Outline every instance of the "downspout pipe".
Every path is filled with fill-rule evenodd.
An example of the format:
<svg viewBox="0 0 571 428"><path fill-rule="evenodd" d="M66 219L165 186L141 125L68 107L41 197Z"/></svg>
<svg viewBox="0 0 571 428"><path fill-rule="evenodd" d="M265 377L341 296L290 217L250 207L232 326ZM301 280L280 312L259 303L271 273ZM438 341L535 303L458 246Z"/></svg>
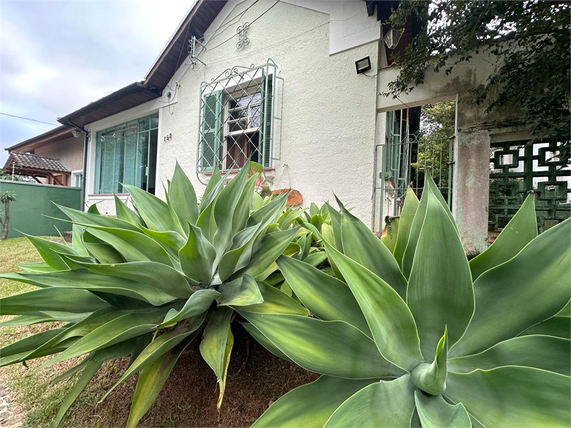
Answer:
<svg viewBox="0 0 571 428"><path fill-rule="evenodd" d="M86 212L85 205L85 199L86 191L85 187L86 175L87 160L88 146L89 135L88 131L81 126L73 123L71 120L67 119L63 124L70 126L80 131L84 135L83 156L83 162L82 166L83 170L81 181L81 192L80 190L81 210ZM62 119L58 118L58 122Z"/></svg>

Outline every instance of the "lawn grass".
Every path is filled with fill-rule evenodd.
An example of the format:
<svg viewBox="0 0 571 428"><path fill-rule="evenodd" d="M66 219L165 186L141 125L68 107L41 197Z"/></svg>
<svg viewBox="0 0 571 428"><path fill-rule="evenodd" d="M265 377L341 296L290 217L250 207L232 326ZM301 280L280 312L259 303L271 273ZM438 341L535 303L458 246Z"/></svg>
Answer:
<svg viewBox="0 0 571 428"><path fill-rule="evenodd" d="M0 379L10 385L13 394L12 398L26 415L25 426L49 426L57 412L57 408L62 399L67 386L63 384L56 386L50 385L50 380L56 371L52 369L31 374L33 369L40 366L41 360L29 362L28 369L22 365L15 365L3 367ZM8 239L0 241L0 273L15 272L22 272L17 264L40 262L41 258L32 245L25 237ZM3 327L0 331L0 348L15 341L52 327L51 325L35 325L26 327ZM37 287L4 279L0 279L0 297L6 297L31 291ZM12 317L0 317L3 322Z"/></svg>

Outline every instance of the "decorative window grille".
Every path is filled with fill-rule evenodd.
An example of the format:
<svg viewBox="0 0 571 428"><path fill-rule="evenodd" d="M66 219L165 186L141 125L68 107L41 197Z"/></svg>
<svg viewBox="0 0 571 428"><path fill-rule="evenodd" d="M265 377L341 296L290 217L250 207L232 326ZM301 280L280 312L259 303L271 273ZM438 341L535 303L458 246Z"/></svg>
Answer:
<svg viewBox="0 0 571 428"><path fill-rule="evenodd" d="M209 82L201 83L197 169L199 173L210 172L216 167L226 171L237 170L250 160L260 163L267 168L271 167L272 154L276 132L275 120L282 121L276 114L279 89L283 87L283 79L277 77L277 65L270 60L262 66L236 67L225 70L221 75Z"/></svg>
<svg viewBox="0 0 571 428"><path fill-rule="evenodd" d="M134 185L152 193L155 191L155 179L156 153L158 133L158 113L129 122L124 123L97 133L96 143L95 183L94 190L95 194L120 193L126 192L121 184Z"/></svg>

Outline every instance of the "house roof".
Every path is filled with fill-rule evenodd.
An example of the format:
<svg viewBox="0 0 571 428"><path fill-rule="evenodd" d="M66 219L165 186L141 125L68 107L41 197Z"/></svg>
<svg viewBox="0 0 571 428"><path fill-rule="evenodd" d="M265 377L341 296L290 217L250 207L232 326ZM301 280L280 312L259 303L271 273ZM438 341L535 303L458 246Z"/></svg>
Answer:
<svg viewBox="0 0 571 428"><path fill-rule="evenodd" d="M158 88L150 87L142 82L135 82L83 107L63 117L58 117L58 122L66 125L75 126L83 128L85 125L134 107L161 96L162 89Z"/></svg>
<svg viewBox="0 0 571 428"><path fill-rule="evenodd" d="M70 172L70 170L62 164L61 160L58 159L45 157L23 152L11 152L9 157L3 169L5 173L11 173L13 168L17 174L28 175L37 175L42 176L46 173L63 173Z"/></svg>
<svg viewBox="0 0 571 428"><path fill-rule="evenodd" d="M44 133L31 138L4 149L9 152L16 150L20 151L25 150L33 150L38 147L61 140L73 137L72 136L72 128L68 126L62 125Z"/></svg>
<svg viewBox="0 0 571 428"><path fill-rule="evenodd" d="M144 84L164 88L188 54L188 42L194 35L197 39L201 39L206 31L218 14L226 4L228 0L197 0L177 29L147 74Z"/></svg>
<svg viewBox="0 0 571 428"><path fill-rule="evenodd" d="M83 127L88 124L137 106L161 96L164 89L180 65L185 59L188 53L188 41L193 37L202 38L206 30L227 2L227 0L197 0L177 29L149 71L144 81L133 83L111 94L85 106L63 117L58 118L58 122L68 125Z"/></svg>

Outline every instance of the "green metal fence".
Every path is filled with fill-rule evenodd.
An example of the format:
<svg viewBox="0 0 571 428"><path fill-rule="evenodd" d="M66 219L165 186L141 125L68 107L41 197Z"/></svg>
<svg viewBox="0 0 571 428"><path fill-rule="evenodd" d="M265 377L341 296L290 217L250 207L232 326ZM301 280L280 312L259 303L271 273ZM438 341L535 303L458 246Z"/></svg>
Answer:
<svg viewBox="0 0 571 428"><path fill-rule="evenodd" d="M384 217L395 217L400 215L407 189L411 187L420 198L422 191L426 174L430 174L450 207L452 202L453 152L454 136L441 141L423 138L418 138L409 127L409 114L408 109L387 112L386 142L376 146L376 169L379 181L376 189L380 196L380 226L382 230Z"/></svg>
<svg viewBox="0 0 571 428"><path fill-rule="evenodd" d="M71 223L55 220L49 217L67 218L52 202L71 208L81 209L81 188L45 185L31 183L6 181L0 180L0 192L9 191L15 193L16 201L10 203L10 218L9 238L20 236L24 233L37 236L41 235L54 236L59 234L56 228L63 232L71 230ZM4 214L4 207L0 206L0 215Z"/></svg>

